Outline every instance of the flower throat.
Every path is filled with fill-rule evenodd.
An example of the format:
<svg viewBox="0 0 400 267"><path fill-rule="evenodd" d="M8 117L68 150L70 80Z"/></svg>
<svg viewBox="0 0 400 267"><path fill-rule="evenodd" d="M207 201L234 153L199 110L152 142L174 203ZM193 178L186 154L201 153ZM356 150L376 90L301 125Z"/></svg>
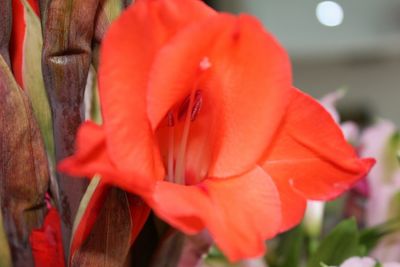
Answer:
<svg viewBox="0 0 400 267"><path fill-rule="evenodd" d="M168 136L167 177L168 181L180 184L185 184L186 149L187 149L191 123L196 119L201 109L202 103L202 95L201 90L193 90L189 96L187 96L179 107L175 112L169 111L167 115ZM175 140L175 134L177 122L183 120L183 128L180 140ZM180 142L177 150L176 158L174 158L175 152L175 143L176 141Z"/></svg>

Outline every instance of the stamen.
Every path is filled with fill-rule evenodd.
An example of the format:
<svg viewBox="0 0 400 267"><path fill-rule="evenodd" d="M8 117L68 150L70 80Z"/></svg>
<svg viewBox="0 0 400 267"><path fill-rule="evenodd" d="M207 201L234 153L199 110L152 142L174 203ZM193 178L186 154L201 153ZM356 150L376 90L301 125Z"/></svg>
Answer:
<svg viewBox="0 0 400 267"><path fill-rule="evenodd" d="M170 110L167 115L167 123L168 127L173 127L175 124L175 122L173 114Z"/></svg>
<svg viewBox="0 0 400 267"><path fill-rule="evenodd" d="M190 101L190 95L186 97L183 101L178 110L178 120L181 120L185 115L187 113Z"/></svg>
<svg viewBox="0 0 400 267"><path fill-rule="evenodd" d="M202 104L202 94L200 90L196 90L193 103L194 103L193 106L191 113L191 121L194 121L196 118L201 108ZM189 109L190 96L187 96L184 100L180 106L178 110L178 120L181 120L187 113Z"/></svg>
<svg viewBox="0 0 400 267"><path fill-rule="evenodd" d="M200 90L197 90L195 94L194 101L193 110L192 108L191 117L191 121L194 121L199 113L202 106L202 95Z"/></svg>
<svg viewBox="0 0 400 267"><path fill-rule="evenodd" d="M175 180L175 182L179 184L183 184L185 183L184 179L185 175L185 156L186 150L189 134L191 119L191 114L188 112L186 114L183 131L182 138L179 149L176 161ZM189 105L187 111L192 110L193 106L195 91L193 90L190 96L190 98Z"/></svg>
<svg viewBox="0 0 400 267"><path fill-rule="evenodd" d="M168 162L167 169L168 181L173 182L174 182L174 134L174 117L172 113L173 112L169 112L167 116L168 126Z"/></svg>

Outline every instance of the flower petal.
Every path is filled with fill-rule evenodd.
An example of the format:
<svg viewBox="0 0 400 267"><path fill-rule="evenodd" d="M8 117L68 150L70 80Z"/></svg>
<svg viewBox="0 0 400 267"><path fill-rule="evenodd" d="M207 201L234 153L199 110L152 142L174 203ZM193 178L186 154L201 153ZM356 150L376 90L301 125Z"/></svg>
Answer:
<svg viewBox="0 0 400 267"><path fill-rule="evenodd" d="M270 148L266 153L263 162L263 167L275 180L282 179L290 183L308 199L319 200L326 200L334 198L347 189L367 173L374 163L374 159L359 159L350 145L346 142L340 129L323 107L311 98L297 89L293 89L290 96L291 102L288 108L286 116Z"/></svg>
<svg viewBox="0 0 400 267"><path fill-rule="evenodd" d="M148 79L148 73L153 63L155 55L163 44L179 29L197 20L215 13L200 1L170 1L166 0L152 1L142 1L137 2L130 7L111 26L104 39L101 54L101 63L99 73L99 84L104 123L107 139L107 147L110 152L111 160L121 169L133 168L141 175L156 177L162 177L161 164L157 154L155 144L146 114L146 99L145 95Z"/></svg>
<svg viewBox="0 0 400 267"><path fill-rule="evenodd" d="M254 168L257 160L262 154L266 146L271 139L278 126L287 103L286 93L291 87L290 63L286 54L273 37L267 33L256 19L245 15L235 17L225 14L221 14L209 18L204 21L184 30L169 42L160 52L157 57L151 73L148 97L148 111L151 124L154 130L170 110L194 90L201 90L203 95L203 105L209 104L212 108L207 111L202 108L198 116L207 116L209 126L202 130L212 136L214 149L212 157L212 165L209 171L209 175L215 177L224 177L236 175Z"/></svg>
<svg viewBox="0 0 400 267"><path fill-rule="evenodd" d="M257 168L243 175L227 179L207 178L200 184L193 186L186 186L163 182L158 182L155 191L154 198L150 204L158 215L172 225L188 234L199 232L203 227L207 228L217 244L231 261L235 261L239 259L260 256L265 250L264 240L272 237L279 231L281 216L281 210L278 192L271 179L261 168Z"/></svg>
<svg viewBox="0 0 400 267"><path fill-rule="evenodd" d="M298 193L296 189L292 187L288 180L280 179L276 179L272 177L273 181L275 184L279 193L281 204L281 208L282 218L280 232L286 231L300 223L304 216L305 211L306 207L306 199L299 193Z"/></svg>
<svg viewBox="0 0 400 267"><path fill-rule="evenodd" d="M110 159L106 146L106 139L105 132L102 126L97 125L92 122L88 121L80 126L77 137L75 154L65 159L58 164L58 171L67 173L72 176L81 177L83 176L91 178L97 174L100 174L102 181L119 187L131 193L144 194L151 192L152 184L145 179L140 179L134 173L124 172L118 169Z"/></svg>

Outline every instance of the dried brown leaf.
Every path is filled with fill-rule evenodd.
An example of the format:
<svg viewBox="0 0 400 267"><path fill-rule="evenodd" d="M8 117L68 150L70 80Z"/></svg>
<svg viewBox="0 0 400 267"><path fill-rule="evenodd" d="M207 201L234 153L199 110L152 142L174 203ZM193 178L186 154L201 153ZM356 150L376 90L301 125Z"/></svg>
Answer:
<svg viewBox="0 0 400 267"><path fill-rule="evenodd" d="M11 0L2 0L1 2L0 15L0 56L3 56L8 66L10 66L9 50L9 44L11 33L12 18L11 5Z"/></svg>
<svg viewBox="0 0 400 267"><path fill-rule="evenodd" d="M116 188L112 188L104 201L104 205L89 235L86 240L78 250L73 254L71 262L71 266L93 266L116 267L124 266L131 244L131 240L132 222L130 210L130 205L127 194L123 191Z"/></svg>
<svg viewBox="0 0 400 267"><path fill-rule="evenodd" d="M48 163L40 131L32 112L31 106L25 93L19 88L3 58L0 55L0 188L1 206L5 228L10 245L14 266L28 266L32 259L28 243L28 237L31 230L40 227L45 213L44 196L47 191L49 180Z"/></svg>
<svg viewBox="0 0 400 267"><path fill-rule="evenodd" d="M176 267L197 266L212 244L212 240L208 232L204 231L196 235L188 236L174 229L170 229L159 243L159 247L154 255L150 267Z"/></svg>

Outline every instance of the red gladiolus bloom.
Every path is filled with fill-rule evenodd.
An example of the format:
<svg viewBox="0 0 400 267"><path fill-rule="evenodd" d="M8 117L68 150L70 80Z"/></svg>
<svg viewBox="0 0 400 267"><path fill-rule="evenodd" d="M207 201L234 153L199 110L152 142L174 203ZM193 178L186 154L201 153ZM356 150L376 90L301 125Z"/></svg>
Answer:
<svg viewBox="0 0 400 267"><path fill-rule="evenodd" d="M104 123L100 127L88 121L80 127L76 155L65 160L58 168L73 175L91 176L98 172L104 181L141 196L158 216L189 235L207 228L217 244L232 261L242 258L260 256L265 250L264 240L272 237L298 223L302 218L306 199L329 200L345 190L366 173L374 162L370 159L359 160L330 116L316 101L292 87L290 65L287 54L271 35L267 33L255 18L245 15L236 16L216 13L199 0L138 0L110 28L103 41L99 78L100 94Z"/></svg>

